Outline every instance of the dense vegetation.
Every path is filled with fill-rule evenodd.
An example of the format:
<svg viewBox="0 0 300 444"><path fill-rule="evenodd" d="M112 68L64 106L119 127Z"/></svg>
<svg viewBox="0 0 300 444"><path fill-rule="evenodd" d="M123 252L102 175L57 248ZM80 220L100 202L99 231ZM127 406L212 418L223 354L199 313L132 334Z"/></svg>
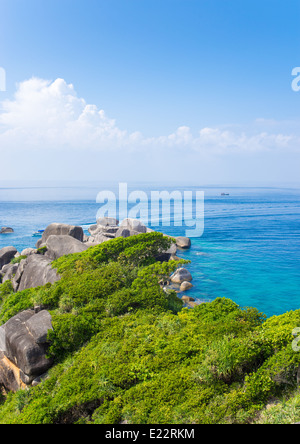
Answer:
<svg viewBox="0 0 300 444"><path fill-rule="evenodd" d="M0 286L0 325L20 311L41 304L49 309L53 318L54 332L50 334L49 354L55 357L55 364L44 381L37 387L1 398L0 407L0 423L53 423L206 423L295 422L300 420L300 399L297 389L297 373L300 362L300 353L292 350L292 332L300 323L300 310L268 319L254 308L241 308L230 300L220 298L211 303L203 304L192 310L185 309L175 292L164 293L161 283L180 265L174 261L166 263L157 262L160 252L169 247L171 241L156 232L127 239L117 239L90 249L85 252L58 259L53 265L62 276L61 281L51 285L14 294L9 281Z"/></svg>

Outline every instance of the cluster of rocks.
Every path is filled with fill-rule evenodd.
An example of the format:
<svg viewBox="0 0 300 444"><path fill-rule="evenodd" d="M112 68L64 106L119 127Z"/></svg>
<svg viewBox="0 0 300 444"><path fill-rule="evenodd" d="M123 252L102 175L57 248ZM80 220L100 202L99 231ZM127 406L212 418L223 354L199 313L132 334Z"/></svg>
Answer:
<svg viewBox="0 0 300 444"><path fill-rule="evenodd" d="M92 245L105 242L115 238L121 237L126 238L132 236L146 233L150 231L141 221L133 219L125 219L120 225L118 220L113 218L101 218L97 220L97 224L90 226L88 230L91 236L88 239L88 244Z"/></svg>
<svg viewBox="0 0 300 444"><path fill-rule="evenodd" d="M100 218L95 225L89 227L90 236L85 235L82 227L56 223L49 225L43 233L41 238L37 243L35 248L28 248L19 253L14 247L7 247L0 250L0 279L3 283L9 280L11 281L15 292L46 285L48 283L53 283L61 279L56 270L52 268L52 262L57 259L65 255L82 252L93 246L121 237L125 238L153 231L145 226L141 221L133 219L126 219L120 224L116 219L110 218ZM161 257L165 260L176 259L177 248L184 249L190 248L191 244L190 238L178 237L175 244L172 245L168 251L163 252ZM12 259L21 257L21 260L16 263L11 263Z"/></svg>
<svg viewBox="0 0 300 444"><path fill-rule="evenodd" d="M120 225L119 221L113 218L101 218L97 220L97 224L89 227L89 231L90 235L86 241L89 246L111 240L112 239L120 237L126 238L131 236L153 232L153 230L149 228L139 220L135 219L124 219ZM183 237L176 237L176 246L172 248L172 254L176 254L177 248L183 249L187 249L191 247L191 242L189 238Z"/></svg>
<svg viewBox="0 0 300 444"><path fill-rule="evenodd" d="M46 285L48 283L53 283L59 280L60 278L55 269L53 269L51 264L52 260L40 254L37 250L28 249L20 254L14 247L7 247L0 250L0 279L2 279L2 284L9 280L11 281L15 292ZM16 263L11 263L12 260L21 256L25 258Z"/></svg>
<svg viewBox="0 0 300 444"><path fill-rule="evenodd" d="M190 272L184 268L179 268L170 278L169 282L167 284L169 288L174 290L178 293L182 293L187 291L194 287L191 282L193 278ZM194 298L184 295L181 298L182 300L188 307L193 308L198 305Z"/></svg>
<svg viewBox="0 0 300 444"><path fill-rule="evenodd" d="M15 292L46 285L48 283L53 283L61 279L56 270L52 268L52 264L53 260L65 255L84 251L89 247L83 243L84 239L83 228L64 224L51 224L44 232L41 239L37 242L36 248L27 248L20 253L13 247L7 247L0 250L0 280L2 277L2 283L11 280ZM11 263L13 258L22 258L16 263Z"/></svg>
<svg viewBox="0 0 300 444"><path fill-rule="evenodd" d="M120 237L127 238L131 236L143 234L154 231L145 226L141 221L133 219L126 219L120 224L115 218L100 218L95 225L89 227L89 236L85 235L82 227L55 223L48 226L37 243L35 248L28 248L19 253L14 247L7 247L0 250L0 282L11 280L15 293L26 289L40 287L59 280L60 276L52 266L53 261L65 255L82 252L93 246L107 242ZM52 329L50 313L37 307L33 310L27 310L10 319L4 326L0 327L0 384L8 390L14 391L25 386L38 384L41 376L51 367L51 361L46 358L47 340L47 333ZM188 271L182 268L174 273L167 284L169 289L173 284L178 292L184 292L192 287L191 281L192 277ZM161 252L160 260L178 259L176 255L178 249L188 249L192 245L189 238L179 237L169 250ZM188 304L192 301L185 301L185 295L182 299Z"/></svg>

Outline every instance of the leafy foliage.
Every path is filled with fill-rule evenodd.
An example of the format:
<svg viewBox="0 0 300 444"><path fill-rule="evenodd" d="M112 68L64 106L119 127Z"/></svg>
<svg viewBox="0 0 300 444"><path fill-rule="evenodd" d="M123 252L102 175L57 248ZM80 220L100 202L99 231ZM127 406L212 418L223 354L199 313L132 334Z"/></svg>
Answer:
<svg viewBox="0 0 300 444"><path fill-rule="evenodd" d="M283 399L288 418L300 418L300 400L296 392L300 353L293 352L292 345L292 330L300 324L300 310L268 319L254 308L241 308L231 300L220 298L190 310L183 308L181 301L174 292L165 293L160 284L184 262L157 262L157 257L170 246L170 240L156 232L127 239L119 239L91 248L85 252L60 258L54 264L63 278L54 284L13 294L11 284L7 282L0 287L0 322L4 323L15 314L38 303L51 310L54 330L49 337L50 343L49 354L55 358L55 364L42 384L25 392L9 394L0 406L0 422L29 424L64 423L156 423L184 424L195 423L244 423L256 421L270 422L270 416L264 408L274 399Z"/></svg>
<svg viewBox="0 0 300 444"><path fill-rule="evenodd" d="M25 255L21 256L20 256L16 258L13 258L10 263L13 264L18 264L23 260L27 259L27 256Z"/></svg>

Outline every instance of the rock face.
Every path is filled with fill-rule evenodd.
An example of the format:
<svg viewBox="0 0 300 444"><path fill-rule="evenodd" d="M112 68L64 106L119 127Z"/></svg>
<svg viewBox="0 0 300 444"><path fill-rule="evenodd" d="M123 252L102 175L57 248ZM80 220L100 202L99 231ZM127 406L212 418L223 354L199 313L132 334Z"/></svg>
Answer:
<svg viewBox="0 0 300 444"><path fill-rule="evenodd" d="M31 384L34 379L44 374L52 366L52 361L46 358L47 346L47 336L49 331L53 329L51 322L51 315L46 311L41 311L37 313L33 310L26 310L13 317L4 325L0 327L0 383L8 390L15 391L25 385Z"/></svg>
<svg viewBox="0 0 300 444"><path fill-rule="evenodd" d="M25 324L27 329L30 333L34 339L37 344L43 344L47 343L47 337L49 330L53 330L51 320L51 316L49 312L44 309L27 320Z"/></svg>
<svg viewBox="0 0 300 444"><path fill-rule="evenodd" d="M197 302L196 302L194 298L186 296L184 296L183 295L182 300L185 304L187 307L192 309L198 306L199 305L201 305Z"/></svg>
<svg viewBox="0 0 300 444"><path fill-rule="evenodd" d="M191 297L185 296L183 296L182 299L182 301L186 302L184 303L191 302L195 302L195 299Z"/></svg>
<svg viewBox="0 0 300 444"><path fill-rule="evenodd" d="M12 280L14 276L17 272L19 267L19 264L11 264L4 266L2 269L1 274L3 274L2 284L9 280Z"/></svg>
<svg viewBox="0 0 300 444"><path fill-rule="evenodd" d="M48 238L53 235L58 236L70 236L80 241L81 242L83 242L84 232L83 234L83 230L81 227L64 224L54 223L50 225L49 225L44 232L40 241L38 241L39 246L38 244L37 248L39 248L41 244L45 244Z"/></svg>
<svg viewBox="0 0 300 444"><path fill-rule="evenodd" d="M0 351L0 385L8 391L17 392L20 388L25 389L26 385L22 381L20 375L20 369L15 365L5 356L3 352Z"/></svg>
<svg viewBox="0 0 300 444"><path fill-rule="evenodd" d="M119 228L116 234L116 238L123 237L123 238L127 238L133 236L135 236L141 234L140 232L133 230L129 229L128 227L124 226Z"/></svg>
<svg viewBox="0 0 300 444"><path fill-rule="evenodd" d="M111 238L114 238L117 231L118 231L119 227L117 226L112 226L96 225L92 225L88 230L91 235L91 236L96 237L96 236L101 234L104 235L110 235Z"/></svg>
<svg viewBox="0 0 300 444"><path fill-rule="evenodd" d="M96 225L90 226L88 230L91 236L86 240L88 246L94 246L110 240L115 238L117 233L119 229L119 221L114 218L106 217L104 218L99 218Z"/></svg>
<svg viewBox="0 0 300 444"><path fill-rule="evenodd" d="M108 241L110 241L115 237L112 237L109 235L101 233L100 233L93 237L91 235L90 241L88 244L89 246L93 246L101 244Z"/></svg>
<svg viewBox="0 0 300 444"><path fill-rule="evenodd" d="M192 288L194 286L190 283L192 282L184 281L181 285L180 287L180 291L183 292L184 292Z"/></svg>
<svg viewBox="0 0 300 444"><path fill-rule="evenodd" d="M181 248L182 249L189 249L191 246L191 240L189 238L185 237L177 237L176 239L176 243L177 247Z"/></svg>
<svg viewBox="0 0 300 444"><path fill-rule="evenodd" d="M116 238L120 237L127 238L129 237L147 233L148 231L147 227L139 220L126 218L121 224L115 236Z"/></svg>
<svg viewBox="0 0 300 444"><path fill-rule="evenodd" d="M0 250L0 269L1 271L2 267L10 263L11 261L18 252L15 247L6 247Z"/></svg>
<svg viewBox="0 0 300 444"><path fill-rule="evenodd" d="M49 259L54 260L63 256L75 253L79 253L84 251L89 247L73 237L66 235L52 235L47 238L46 244L47 250L45 256Z"/></svg>
<svg viewBox="0 0 300 444"><path fill-rule="evenodd" d="M16 275L14 279L13 285L19 281L18 291L22 291L29 288L33 288L46 285L48 283L53 283L59 280L60 278L55 269L52 268L51 263L51 259L40 255L32 255L20 263L20 266Z"/></svg>
<svg viewBox="0 0 300 444"><path fill-rule="evenodd" d="M88 230L91 236L96 236L99 232L100 230L98 225L91 225Z"/></svg>
<svg viewBox="0 0 300 444"><path fill-rule="evenodd" d="M170 248L166 251L166 253L172 255L170 256L175 256L177 252L177 247L175 243L173 243Z"/></svg>
<svg viewBox="0 0 300 444"><path fill-rule="evenodd" d="M25 249L21 252L21 256L29 256L33 254L37 254L37 249L31 248L27 248Z"/></svg>
<svg viewBox="0 0 300 444"><path fill-rule="evenodd" d="M15 292L17 292L23 274L26 266L29 261L26 260L28 259L22 259L20 263L14 277L13 276L12 282L13 288Z"/></svg>
<svg viewBox="0 0 300 444"><path fill-rule="evenodd" d="M12 228L8 227L2 227L0 230L0 234L9 234L14 233L14 230Z"/></svg>
<svg viewBox="0 0 300 444"><path fill-rule="evenodd" d="M116 219L106 217L108 218L101 218L97 220L97 225L90 226L88 231L91 235L87 242L90 247L93 244L100 244L108 241L112 239L121 237L126 238L137 235L147 233L148 231L147 227L139 220L133 219L126 219L119 225L119 221Z"/></svg>
<svg viewBox="0 0 300 444"><path fill-rule="evenodd" d="M104 217L106 218L99 218L97 221L97 225L108 227L109 226L117 226L119 225L119 221L117 219L108 217Z"/></svg>
<svg viewBox="0 0 300 444"><path fill-rule="evenodd" d="M136 232L140 234L143 233L147 233L147 228L140 220L127 218L128 219L124 219L120 226L122 228L128 229L129 231Z"/></svg>
<svg viewBox="0 0 300 444"><path fill-rule="evenodd" d="M175 283L176 284L180 284L180 285L184 282L191 282L193 278L190 272L184 268L179 268L171 277L171 282Z"/></svg>

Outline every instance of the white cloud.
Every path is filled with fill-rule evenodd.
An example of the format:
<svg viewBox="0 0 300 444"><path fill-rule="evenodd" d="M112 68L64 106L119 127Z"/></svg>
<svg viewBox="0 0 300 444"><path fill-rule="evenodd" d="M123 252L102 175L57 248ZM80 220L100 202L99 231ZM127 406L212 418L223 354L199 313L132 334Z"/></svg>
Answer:
<svg viewBox="0 0 300 444"><path fill-rule="evenodd" d="M94 105L87 104L84 99L78 98L72 84L68 84L62 79L58 79L54 82L33 78L20 84L13 100L8 100L2 103L2 111L0 115L0 141L15 147L20 143L24 146L34 148L46 147L51 148L61 147L84 148L88 147L98 149L105 148L112 144L123 142L128 138L126 131L122 131L116 126L115 121L107 118L104 111L99 109ZM5 144L1 143L0 149Z"/></svg>
<svg viewBox="0 0 300 444"><path fill-rule="evenodd" d="M293 133L289 124L289 132L280 131L280 122L257 119L250 128L245 129L236 127L218 128L202 128L194 136L190 127L184 126L179 127L174 133L160 137L146 138L139 132L129 133L125 130L121 130L113 119L108 118L103 110L99 109L96 105L87 104L85 100L78 97L72 84L68 84L62 79L58 79L53 82L37 78L33 78L19 84L13 99L2 102L2 109L0 113L0 150L9 148L18 150L27 149L74 149L79 150L86 149L102 152L113 150L147 150L156 148L161 149L174 149L183 148L192 152L219 155L225 155L229 153L254 153L258 151L283 150L297 151L299 147L299 132Z"/></svg>

